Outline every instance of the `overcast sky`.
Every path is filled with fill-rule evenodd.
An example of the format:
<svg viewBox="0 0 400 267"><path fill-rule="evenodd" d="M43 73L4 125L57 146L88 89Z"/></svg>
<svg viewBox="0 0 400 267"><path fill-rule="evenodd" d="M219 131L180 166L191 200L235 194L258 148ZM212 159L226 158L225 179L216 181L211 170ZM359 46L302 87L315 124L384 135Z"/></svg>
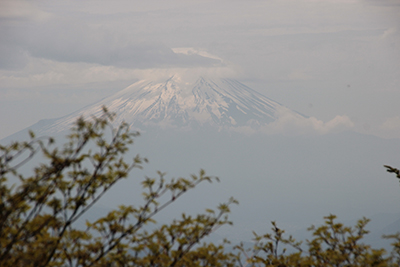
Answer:
<svg viewBox="0 0 400 267"><path fill-rule="evenodd" d="M273 0L251 1L162 0L156 1L18 1L0 0L0 139L37 122L41 119L59 117L114 93L124 88L142 77L183 68L208 70L233 77L263 94L299 112L327 122L339 115L348 117L354 125L354 130L384 137L400 137L400 0Z"/></svg>

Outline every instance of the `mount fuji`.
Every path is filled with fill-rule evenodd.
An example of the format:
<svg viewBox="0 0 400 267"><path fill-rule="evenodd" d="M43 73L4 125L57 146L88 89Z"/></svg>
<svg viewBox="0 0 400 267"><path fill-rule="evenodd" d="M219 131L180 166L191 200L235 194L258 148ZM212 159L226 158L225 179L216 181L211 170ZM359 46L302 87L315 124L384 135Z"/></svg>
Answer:
<svg viewBox="0 0 400 267"><path fill-rule="evenodd" d="M32 127L36 133L53 133L62 132L70 129L72 124L80 116L88 117L92 115L98 116L102 114L102 107L106 106L109 111L116 114L115 125L125 120L132 128L142 130L148 126L196 129L207 127L211 127L219 129L229 129L241 127L248 127L254 129L272 122L278 118L278 113L283 110L291 112L296 116L302 117L302 115L290 110L279 103L270 99L235 80L231 79L199 77L195 80L188 80L176 74L160 81L141 80L116 93L82 109L61 118L41 121Z"/></svg>

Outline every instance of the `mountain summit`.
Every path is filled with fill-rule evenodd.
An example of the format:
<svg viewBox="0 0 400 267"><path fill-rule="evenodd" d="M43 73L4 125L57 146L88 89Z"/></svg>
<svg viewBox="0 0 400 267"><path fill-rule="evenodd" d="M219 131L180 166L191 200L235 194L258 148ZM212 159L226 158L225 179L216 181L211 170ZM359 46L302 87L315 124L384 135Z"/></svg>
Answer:
<svg viewBox="0 0 400 267"><path fill-rule="evenodd" d="M210 78L201 77L193 82L189 82L177 75L175 75L160 81L141 80L115 94L64 117L47 121L40 131L49 132L59 132L69 129L74 121L80 116L100 115L102 111L102 106L106 106L110 111L117 113L116 124L124 121L136 129L152 126L183 128L195 129L201 127L233 128L244 127L256 128L276 120L278 111L284 109L288 110L280 104L266 97L237 81L232 79Z"/></svg>

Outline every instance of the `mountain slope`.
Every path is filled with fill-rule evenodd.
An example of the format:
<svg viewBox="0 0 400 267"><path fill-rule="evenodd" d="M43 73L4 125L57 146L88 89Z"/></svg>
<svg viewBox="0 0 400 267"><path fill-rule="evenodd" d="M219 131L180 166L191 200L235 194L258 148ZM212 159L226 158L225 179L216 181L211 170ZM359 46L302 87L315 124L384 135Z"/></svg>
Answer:
<svg viewBox="0 0 400 267"><path fill-rule="evenodd" d="M194 82L189 82L176 75L160 82L143 80L135 83L113 95L71 114L53 121L40 129L41 132L52 133L68 130L73 122L80 116L100 115L102 111L102 106L106 106L110 111L117 114L115 122L117 124L123 121L138 129L149 126L155 125L163 127L196 128L208 126L220 128L247 126L254 128L269 123L277 119L277 112L286 108L280 104L260 94L239 82L231 79L209 79L201 77Z"/></svg>

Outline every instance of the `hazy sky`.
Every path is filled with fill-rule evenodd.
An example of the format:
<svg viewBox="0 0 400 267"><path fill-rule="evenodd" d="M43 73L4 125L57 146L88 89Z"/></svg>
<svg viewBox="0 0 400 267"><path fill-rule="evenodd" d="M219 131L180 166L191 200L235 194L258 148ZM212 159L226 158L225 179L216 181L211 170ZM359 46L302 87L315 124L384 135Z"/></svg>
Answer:
<svg viewBox="0 0 400 267"><path fill-rule="evenodd" d="M18 1L0 0L0 139L37 122L39 119L60 117L124 88L142 77L183 68L200 69L231 76L269 97L297 111L326 122L339 115L348 117L354 125L354 130L386 137L400 137L400 0L276 0L251 1L162 0L156 1ZM176 48L191 48L187 54L177 53L185 50Z"/></svg>

